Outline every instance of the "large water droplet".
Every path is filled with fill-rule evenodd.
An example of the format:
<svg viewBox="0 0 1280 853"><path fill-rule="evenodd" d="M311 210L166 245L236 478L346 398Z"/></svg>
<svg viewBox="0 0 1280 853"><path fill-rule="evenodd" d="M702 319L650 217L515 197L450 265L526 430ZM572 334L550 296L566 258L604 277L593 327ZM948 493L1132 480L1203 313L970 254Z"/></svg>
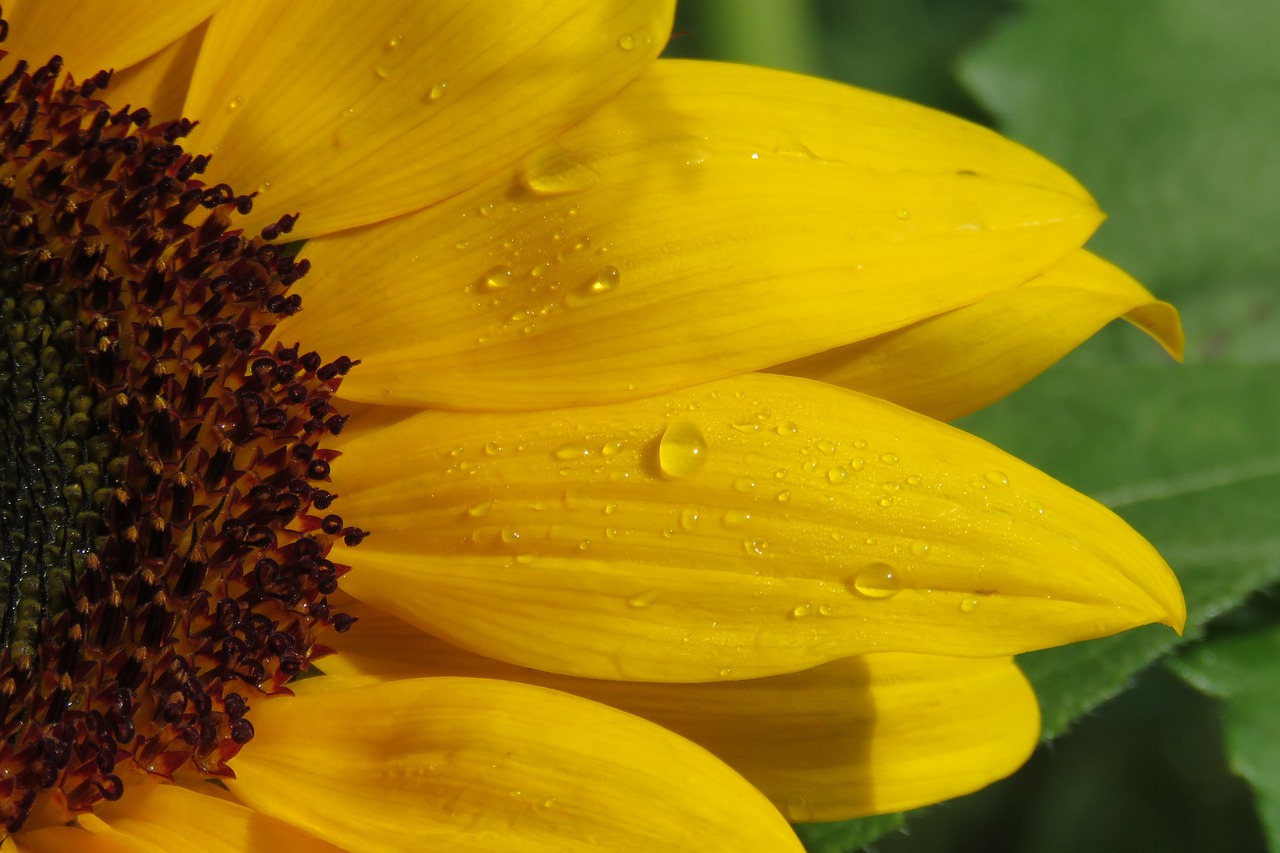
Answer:
<svg viewBox="0 0 1280 853"><path fill-rule="evenodd" d="M659 464L663 473L672 478L682 478L692 476L705 464L708 453L706 441L696 424L688 420L680 419L671 422L661 437L659 444Z"/></svg>
<svg viewBox="0 0 1280 853"><path fill-rule="evenodd" d="M660 589L650 589L632 596L627 601L628 606L638 609L644 608L653 604L663 591Z"/></svg>
<svg viewBox="0 0 1280 853"><path fill-rule="evenodd" d="M511 281L513 276L513 272L510 267L504 266L495 266L488 270L481 278L480 283L481 287L490 290L499 290L505 288Z"/></svg>
<svg viewBox="0 0 1280 853"><path fill-rule="evenodd" d="M828 470L827 474L827 478L830 483L834 485L842 483L845 479L847 475L847 471L843 467L835 466Z"/></svg>
<svg viewBox="0 0 1280 853"><path fill-rule="evenodd" d="M867 565L855 574L850 583L852 591L864 597L875 599L886 599L895 595L902 590L902 581L900 575L891 565L881 562L876 562Z"/></svg>
<svg viewBox="0 0 1280 853"><path fill-rule="evenodd" d="M598 179L598 174L587 167L570 152L560 148L550 148L533 154L525 163L520 176L521 182L530 190L540 195L556 195L579 191L593 185Z"/></svg>

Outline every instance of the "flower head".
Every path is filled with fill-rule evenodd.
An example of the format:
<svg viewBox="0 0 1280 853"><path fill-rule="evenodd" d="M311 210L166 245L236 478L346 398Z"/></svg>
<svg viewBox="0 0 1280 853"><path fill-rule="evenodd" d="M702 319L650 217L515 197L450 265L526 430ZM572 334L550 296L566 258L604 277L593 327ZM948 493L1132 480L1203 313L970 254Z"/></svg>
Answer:
<svg viewBox="0 0 1280 853"><path fill-rule="evenodd" d="M541 4L470 3L154 4L123 33L96 33L56 2L19 6L11 26L22 55L0 85L0 322L4 438L16 461L3 480L4 653L0 661L0 819L31 846L191 843L194 831L238 845L401 849L429 838L464 849L717 844L770 851L796 845L783 820L821 820L902 808L968 791L1017 767L1037 738L1036 702L1010 655L1185 615L1178 585L1157 553L1110 512L992 447L939 423L1011 391L1109 319L1125 314L1177 353L1177 314L1080 245L1100 219L1087 194L1054 166L986 131L898 101L791 75L706 63L654 62L670 26L670 2ZM326 676L295 681L314 661Z"/></svg>

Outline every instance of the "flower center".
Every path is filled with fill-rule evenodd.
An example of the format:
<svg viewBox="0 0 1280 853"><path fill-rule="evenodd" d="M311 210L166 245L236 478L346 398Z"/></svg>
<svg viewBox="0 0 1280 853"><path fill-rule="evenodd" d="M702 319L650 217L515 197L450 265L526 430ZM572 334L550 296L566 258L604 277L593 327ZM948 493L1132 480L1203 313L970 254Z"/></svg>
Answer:
<svg viewBox="0 0 1280 853"><path fill-rule="evenodd" d="M330 511L335 496L324 488L335 453L320 446L346 422L330 401L351 361L269 341L277 321L301 308L290 287L309 266L274 244L294 223L288 215L253 237L232 226L253 199L198 180L210 160L186 153L176 142L193 127L187 120L152 126L147 110L113 111L92 96L110 81L106 73L56 87L61 63L57 57L31 73L23 61L0 84L0 435L6 460L0 486L0 825L17 832L43 798L56 813L83 811L122 794L126 777L228 776L228 762L253 735L250 704L276 692L324 651L316 636L328 627L344 632L354 620L327 605L345 568L326 559L334 540L357 544L366 534Z"/></svg>

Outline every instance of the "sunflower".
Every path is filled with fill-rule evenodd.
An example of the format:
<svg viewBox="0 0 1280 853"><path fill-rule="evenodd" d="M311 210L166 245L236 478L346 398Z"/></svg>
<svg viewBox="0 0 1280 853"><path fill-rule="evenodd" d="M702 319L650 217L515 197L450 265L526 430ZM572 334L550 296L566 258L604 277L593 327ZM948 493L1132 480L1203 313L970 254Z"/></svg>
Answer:
<svg viewBox="0 0 1280 853"><path fill-rule="evenodd" d="M981 128L892 99L793 75L728 65L655 60L671 28L672 2L113 3L111 9L47 0L10 5L0 164L3 429L11 464L4 470L0 802L8 849L569 849L799 849L787 824L901 809L970 791L1017 768L1038 738L1038 707L1011 655L1160 621L1180 629L1185 610L1175 578L1152 548L1110 512L985 443L941 423L1009 393L1110 320L1122 315L1179 353L1177 313L1081 246L1101 218L1086 192L1053 165Z"/></svg>

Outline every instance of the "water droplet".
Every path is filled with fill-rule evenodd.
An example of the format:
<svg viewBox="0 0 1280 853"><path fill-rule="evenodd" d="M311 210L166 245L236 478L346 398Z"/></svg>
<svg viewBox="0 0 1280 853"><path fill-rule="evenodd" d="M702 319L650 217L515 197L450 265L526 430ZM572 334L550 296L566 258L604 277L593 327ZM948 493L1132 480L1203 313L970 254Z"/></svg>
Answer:
<svg viewBox="0 0 1280 853"><path fill-rule="evenodd" d="M843 482L847 476L847 472L843 467L835 466L828 470L827 475L828 481L832 484L839 484Z"/></svg>
<svg viewBox="0 0 1280 853"><path fill-rule="evenodd" d="M798 427L796 423L788 421L779 424L774 428L778 435L793 435L798 431Z"/></svg>
<svg viewBox="0 0 1280 853"><path fill-rule="evenodd" d="M744 493L751 492L756 488L756 484L754 480L748 477L740 477L735 479L733 486L736 491Z"/></svg>
<svg viewBox="0 0 1280 853"><path fill-rule="evenodd" d="M511 281L513 276L513 271L508 266L495 266L487 271L482 277L479 283L482 287L491 290L499 290L506 287Z"/></svg>
<svg viewBox="0 0 1280 853"><path fill-rule="evenodd" d="M790 820L796 822L807 822L812 820L812 810L809 804L805 798L797 794L790 797L787 802L787 814Z"/></svg>
<svg viewBox="0 0 1280 853"><path fill-rule="evenodd" d="M493 505L493 501L486 501L470 506L467 511L471 517L483 517L489 513Z"/></svg>
<svg viewBox="0 0 1280 853"><path fill-rule="evenodd" d="M387 44L387 48L392 50L400 46L403 40L403 34L398 34L389 40Z"/></svg>
<svg viewBox="0 0 1280 853"><path fill-rule="evenodd" d="M908 485L913 486L920 486L922 482L922 478L917 475L909 475L905 481Z"/></svg>
<svg viewBox="0 0 1280 853"><path fill-rule="evenodd" d="M519 178L526 188L539 195L556 195L580 191L594 184L598 179L598 174L589 168L570 152L562 148L552 147L535 152L525 162Z"/></svg>
<svg viewBox="0 0 1280 853"><path fill-rule="evenodd" d="M732 673L732 667L723 667L717 672L721 678L728 678Z"/></svg>
<svg viewBox="0 0 1280 853"><path fill-rule="evenodd" d="M790 491L785 490L780 492L779 492L776 498L779 502L784 502L782 503L790 502L792 496Z"/></svg>
<svg viewBox="0 0 1280 853"><path fill-rule="evenodd" d="M589 288L592 292L597 294L606 292L614 289L620 281L620 270L615 266L610 264L603 267L596 275L595 279L590 283Z"/></svg>
<svg viewBox="0 0 1280 853"><path fill-rule="evenodd" d="M513 526L504 526L501 531L501 538L503 542L510 543L516 542L521 538L519 533Z"/></svg>
<svg viewBox="0 0 1280 853"><path fill-rule="evenodd" d="M244 100L242 96L236 96L228 102L227 107L228 112L233 112L242 106Z"/></svg>
<svg viewBox="0 0 1280 853"><path fill-rule="evenodd" d="M607 539L612 540L616 539L619 534L618 528L614 527L610 527L605 529L605 534Z"/></svg>
<svg viewBox="0 0 1280 853"><path fill-rule="evenodd" d="M987 471L984 476L987 482L997 485L1008 485L1009 481L1007 475L1001 471L997 470Z"/></svg>
<svg viewBox="0 0 1280 853"><path fill-rule="evenodd" d="M880 499L878 503L882 507L888 507L892 505L894 501L892 497L885 497Z"/></svg>
<svg viewBox="0 0 1280 853"><path fill-rule="evenodd" d="M909 218L910 214L909 210L903 208L895 211L895 217L900 220L905 220Z"/></svg>
<svg viewBox="0 0 1280 853"><path fill-rule="evenodd" d="M750 422L748 423L734 423L733 427L737 430L744 433L750 433L758 431L760 426L757 422Z"/></svg>
<svg viewBox="0 0 1280 853"><path fill-rule="evenodd" d="M447 82L440 81L434 84L428 92L428 99L431 101L437 101L444 97L447 91Z"/></svg>
<svg viewBox="0 0 1280 853"><path fill-rule="evenodd" d="M378 65L375 69L375 75L380 79L385 80L391 75L391 71L387 65Z"/></svg>
<svg viewBox="0 0 1280 853"><path fill-rule="evenodd" d="M515 557L515 562L522 565L530 565L536 560L535 555L531 554L520 554Z"/></svg>
<svg viewBox="0 0 1280 853"><path fill-rule="evenodd" d="M638 609L644 608L653 604L662 593L662 589L650 589L630 597L627 601L628 606Z"/></svg>
<svg viewBox="0 0 1280 853"><path fill-rule="evenodd" d="M832 606L825 604L819 606L818 611L819 615L824 616L828 616L832 615L833 611Z"/></svg>
<svg viewBox="0 0 1280 853"><path fill-rule="evenodd" d="M496 456L502 451L502 447L495 441L489 441L484 445L483 450L484 453L489 456Z"/></svg>
<svg viewBox="0 0 1280 853"><path fill-rule="evenodd" d="M565 491L563 498L563 502L566 508L572 511L579 511L589 508L591 504L591 499L571 489Z"/></svg>
<svg viewBox="0 0 1280 853"><path fill-rule="evenodd" d="M812 610L812 605L808 603L803 603L796 606L792 611L792 615L797 618L801 618L810 614Z"/></svg>
<svg viewBox="0 0 1280 853"><path fill-rule="evenodd" d="M635 38L630 34L622 34L617 40L618 47L625 51L629 51L635 48Z"/></svg>
<svg viewBox="0 0 1280 853"><path fill-rule="evenodd" d="M749 555L756 556L763 556L768 549L769 545L769 540L743 540L744 549Z"/></svg>
<svg viewBox="0 0 1280 853"><path fill-rule="evenodd" d="M562 446L554 451L555 458L562 460L570 460L585 457L590 455L590 450L585 445L577 443L570 443Z"/></svg>
<svg viewBox="0 0 1280 853"><path fill-rule="evenodd" d="M902 581L896 570L888 564L879 562L869 564L855 574L851 582L852 591L864 597L875 599L888 599L902 590Z"/></svg>
<svg viewBox="0 0 1280 853"><path fill-rule="evenodd" d="M607 502L602 509L603 514L610 515L614 514L617 511L618 507L617 503L613 502Z"/></svg>
<svg viewBox="0 0 1280 853"><path fill-rule="evenodd" d="M979 603L976 597L969 596L962 599L959 605L959 609L964 613L973 613L977 608Z"/></svg>
<svg viewBox="0 0 1280 853"><path fill-rule="evenodd" d="M746 524L750 519L750 514L744 511L735 509L727 510L722 518L722 523L725 527L732 528L740 527Z"/></svg>
<svg viewBox="0 0 1280 853"><path fill-rule="evenodd" d="M659 441L659 465L663 473L672 478L682 478L692 476L703 466L707 459L708 449L705 439L696 425L691 421L681 419L670 422Z"/></svg>
<svg viewBox="0 0 1280 853"><path fill-rule="evenodd" d="M888 465L897 465L899 462L899 458L896 454L890 453L886 453L881 455L880 459L883 464Z"/></svg>
<svg viewBox="0 0 1280 853"><path fill-rule="evenodd" d="M837 448L833 442L826 440L819 440L815 445L819 451L827 455L833 454Z"/></svg>
<svg viewBox="0 0 1280 853"><path fill-rule="evenodd" d="M910 547L912 553L918 557L922 557L929 553L930 547L929 543L923 540L915 540Z"/></svg>
<svg viewBox="0 0 1280 853"><path fill-rule="evenodd" d="M601 448L600 452L602 456L607 458L612 457L621 452L623 442L619 440L612 440L604 444Z"/></svg>
<svg viewBox="0 0 1280 853"><path fill-rule="evenodd" d="M696 528L699 518L699 512L696 506L689 505L682 508L680 519L680 527L686 531L691 531Z"/></svg>

